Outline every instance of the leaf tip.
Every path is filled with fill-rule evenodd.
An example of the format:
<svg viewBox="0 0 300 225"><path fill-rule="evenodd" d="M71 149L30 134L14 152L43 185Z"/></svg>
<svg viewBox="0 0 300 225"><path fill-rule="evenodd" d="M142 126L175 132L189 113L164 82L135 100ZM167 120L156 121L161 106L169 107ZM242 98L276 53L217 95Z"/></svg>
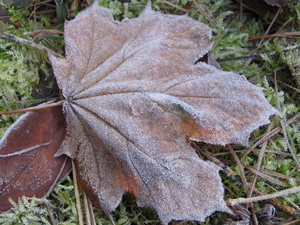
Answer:
<svg viewBox="0 0 300 225"><path fill-rule="evenodd" d="M92 7L97 6L99 6L99 0L95 0L92 6Z"/></svg>
<svg viewBox="0 0 300 225"><path fill-rule="evenodd" d="M152 9L152 4L150 0L149 0L145 8L142 13L141 13L139 17L144 16L148 14L152 14L154 11Z"/></svg>
<svg viewBox="0 0 300 225"><path fill-rule="evenodd" d="M145 10L152 10L152 4L150 0L147 2L147 4Z"/></svg>

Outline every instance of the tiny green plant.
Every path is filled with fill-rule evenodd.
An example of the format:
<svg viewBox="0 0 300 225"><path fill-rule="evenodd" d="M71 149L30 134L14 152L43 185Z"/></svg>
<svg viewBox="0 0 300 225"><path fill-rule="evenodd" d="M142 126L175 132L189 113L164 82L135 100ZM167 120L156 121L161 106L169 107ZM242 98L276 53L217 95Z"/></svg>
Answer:
<svg viewBox="0 0 300 225"><path fill-rule="evenodd" d="M50 225L51 223L46 219L48 215L48 211L44 208L40 206L41 204L42 203L35 198L29 199L25 197L21 197L17 203L11 200L12 201L10 201L13 206L14 207L10 211L1 213L0 216L0 223L4 225L25 224L39 225L40 224Z"/></svg>

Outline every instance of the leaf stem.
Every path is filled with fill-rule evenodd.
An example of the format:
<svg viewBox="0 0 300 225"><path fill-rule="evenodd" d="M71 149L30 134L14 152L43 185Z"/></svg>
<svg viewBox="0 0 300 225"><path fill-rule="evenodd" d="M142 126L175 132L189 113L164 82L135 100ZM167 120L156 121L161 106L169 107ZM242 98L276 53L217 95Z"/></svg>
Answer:
<svg viewBox="0 0 300 225"><path fill-rule="evenodd" d="M21 113L25 112L38 110L43 109L59 106L61 106L62 105L64 101L58 101L60 102L52 103L51 103L47 105L41 105L37 106L24 109L15 110L11 111L0 112L0 115L11 114L17 113Z"/></svg>

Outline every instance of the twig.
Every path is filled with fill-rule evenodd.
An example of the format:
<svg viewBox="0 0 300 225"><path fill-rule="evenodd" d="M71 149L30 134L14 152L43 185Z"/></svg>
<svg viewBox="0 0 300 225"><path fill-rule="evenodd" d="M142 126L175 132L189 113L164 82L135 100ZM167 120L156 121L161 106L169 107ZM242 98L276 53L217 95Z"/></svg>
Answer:
<svg viewBox="0 0 300 225"><path fill-rule="evenodd" d="M256 170L257 171L261 170L260 169L261 164L264 156L268 141L269 140L265 140L262 145L261 150L259 152L259 156L257 161ZM256 183L257 178L257 174L255 174L253 180L252 179L252 184L250 190L249 196L248 197L252 196L253 191ZM272 122L268 127L267 133L269 133L272 128L272 124L273 126Z"/></svg>
<svg viewBox="0 0 300 225"><path fill-rule="evenodd" d="M25 44L40 50L45 51L48 53L52 53L50 54L54 55L59 58L64 58L61 55L42 45L37 44L29 40L22 38L16 36L12 34L0 33L0 38L4 38L12 40L20 43Z"/></svg>
<svg viewBox="0 0 300 225"><path fill-rule="evenodd" d="M226 203L228 206L232 206L238 204L245 203L249 203L257 201L260 201L268 199L280 197L284 195L292 194L293 193L300 192L300 186L296 187L288 189L281 191L276 192L271 194L267 194L262 196L258 196L249 198L245 198L231 199L227 200Z"/></svg>
<svg viewBox="0 0 300 225"><path fill-rule="evenodd" d="M246 56L235 57L223 59L219 59L215 60L219 63L222 63L231 61L248 60L246 59L262 58L264 56L270 56L275 55L279 52L275 51L273 51L269 53L255 54L250 55ZM298 49L300 48L300 44L296 44L298 45L291 46L283 49L283 50L281 51L286 52L293 49Z"/></svg>
<svg viewBox="0 0 300 225"><path fill-rule="evenodd" d="M181 7L166 0L163 0L161 1L173 7L178 9L187 13L190 11Z"/></svg>
<svg viewBox="0 0 300 225"><path fill-rule="evenodd" d="M77 178L76 168L75 165L74 160L72 160L72 166L73 178L75 193L76 204L78 217L79 225L84 225L83 221L83 217L82 212L80 200L78 187Z"/></svg>
<svg viewBox="0 0 300 225"><path fill-rule="evenodd" d="M111 215L112 214L108 214L109 219L112 225L116 225Z"/></svg>
<svg viewBox="0 0 300 225"><path fill-rule="evenodd" d="M213 156L213 154L204 148L200 146L198 146L195 142L191 142L191 146L198 152L202 154L206 157L211 161L213 162L222 168L222 171L227 175L225 176L231 177L231 179L240 183L244 183L243 182L240 177L241 176L237 174L227 166L219 160Z"/></svg>
<svg viewBox="0 0 300 225"><path fill-rule="evenodd" d="M286 225L294 225L299 224L300 220L300 219L299 219L286 223L284 224Z"/></svg>
<svg viewBox="0 0 300 225"><path fill-rule="evenodd" d="M277 82L282 84L300 93L300 89L296 88L281 81L277 81Z"/></svg>
<svg viewBox="0 0 300 225"><path fill-rule="evenodd" d="M276 14L270 24L265 32L265 36L266 35L268 34L270 30L277 18L282 9L280 8L282 7L279 7L276 13ZM262 44L264 40L264 38L262 38L259 43L258 46L259 46L258 49L261 45L262 47Z"/></svg>
<svg viewBox="0 0 300 225"><path fill-rule="evenodd" d="M60 34L63 35L64 33L64 32L56 30L37 30L33 32L29 35L29 36L33 38L34 37L41 34L54 34L52 33L56 34Z"/></svg>
<svg viewBox="0 0 300 225"><path fill-rule="evenodd" d="M261 177L275 184L285 187L289 187L290 185L286 183L280 181L274 178L263 173L262 173L254 168L249 167L251 166L246 166L246 168L256 175Z"/></svg>
<svg viewBox="0 0 300 225"><path fill-rule="evenodd" d="M245 187L245 190L249 189L250 185L245 181L243 182L240 176L244 176L244 175L241 171L241 175L238 175L222 162L216 158L208 151L204 148L197 145L196 143L192 142L191 144L193 148L200 152L212 161L222 168L223 172L234 180L238 186L248 185L248 187ZM274 205L284 211L296 216L300 215L299 211L293 208L288 206L281 202L276 198L272 198L268 200ZM254 187L254 192L258 194L263 196L268 195L264 192L263 192L257 188ZM231 153L234 152L234 153L236 152L232 149L231 145L227 145L227 146ZM240 162L241 165L238 167L242 168L244 165ZM285 177L283 178L287 179L289 178ZM239 159L237 162L240 161ZM246 180L245 177L244 180Z"/></svg>
<svg viewBox="0 0 300 225"><path fill-rule="evenodd" d="M90 212L89 207L88 197L86 196L85 192L83 192L84 208L85 215L86 221L86 225L92 225Z"/></svg>
<svg viewBox="0 0 300 225"><path fill-rule="evenodd" d="M242 179L244 187L246 191L248 197L250 197L252 194L252 190L246 179L244 171L244 166L232 148L231 145L228 144L227 146L230 151L232 154L234 158L237 163L238 167L240 171L240 175ZM255 213L253 204L251 203L250 202L251 212L252 218L255 225L257 225L258 224L257 219L257 217Z"/></svg>
<svg viewBox="0 0 300 225"><path fill-rule="evenodd" d="M300 163L299 163L297 158L294 153L292 146L290 144L287 134L284 124L284 119L283 117L280 121L280 122L282 129L284 138L287 146L292 156L295 161L298 168L299 171L300 169ZM280 112L281 110L278 94L278 90L277 75L275 70L274 73L275 89L275 94L277 106L277 107Z"/></svg>
<svg viewBox="0 0 300 225"><path fill-rule="evenodd" d="M59 172L56 177L51 186L48 190L46 194L45 194L43 198L46 199L50 194L54 188L57 184L66 166L67 162L67 161L69 158L66 154L65 157L62 167L61 167Z"/></svg>
<svg viewBox="0 0 300 225"><path fill-rule="evenodd" d="M91 200L87 197L89 196L85 196L88 198L86 198L88 206L89 213L90 215L91 223L92 225L96 225L95 217L94 214L92 205ZM86 195L85 192L84 195Z"/></svg>
<svg viewBox="0 0 300 225"><path fill-rule="evenodd" d="M244 161L247 155L260 144L266 140L277 134L282 128L282 127L278 127L268 133L262 136L263 137L259 140L248 150L247 151L241 159L241 161ZM300 112L298 113L290 119L282 124L282 126L285 127L292 123L296 120L296 118L300 117Z"/></svg>
<svg viewBox="0 0 300 225"><path fill-rule="evenodd" d="M276 37L289 36L300 36L300 32L285 32L281 33L277 33L266 35L249 36L248 35L248 39L252 39L253 41L253 39L268 38Z"/></svg>
<svg viewBox="0 0 300 225"><path fill-rule="evenodd" d="M291 180L298 182L300 182L300 179L297 179L283 174L272 171L266 169L260 168L260 172L265 173L263 174L268 174L282 179ZM256 171L254 166L245 166L246 168L250 170L253 169ZM284 187L288 187L291 185L287 184L289 185ZM276 152L275 153L276 155Z"/></svg>
<svg viewBox="0 0 300 225"><path fill-rule="evenodd" d="M272 198L268 200L267 201L276 207L282 210L283 211L295 216L299 217L300 216L300 212L299 210L289 206L284 203L283 203L277 198ZM258 194L262 196L266 195L266 193L259 190L260 189L255 188L254 191Z"/></svg>
<svg viewBox="0 0 300 225"><path fill-rule="evenodd" d="M212 20L212 18L205 12L206 11L202 9L198 3L194 0L191 1L195 4L195 5L206 18L207 19L211 22L209 23L213 23L212 24L216 29L217 27L216 23Z"/></svg>

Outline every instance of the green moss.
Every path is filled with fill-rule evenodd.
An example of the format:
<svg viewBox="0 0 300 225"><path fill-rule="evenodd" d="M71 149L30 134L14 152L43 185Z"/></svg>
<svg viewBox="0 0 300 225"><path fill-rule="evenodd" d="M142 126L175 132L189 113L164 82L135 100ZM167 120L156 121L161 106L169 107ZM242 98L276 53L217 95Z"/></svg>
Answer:
<svg viewBox="0 0 300 225"><path fill-rule="evenodd" d="M10 40L0 39L0 95L2 96L0 100L0 111L6 111L15 110L31 106L35 101L32 95L33 91L38 91L39 74L38 71L40 70L48 76L52 70L48 60L47 54L29 46L14 42ZM47 16L40 16L37 23L28 17L31 11L16 10L11 6L9 11L13 14L10 20L13 21L21 19L23 24L17 28L13 26L10 22L1 22L2 32L8 33L20 37L49 46L53 49L57 49L64 42L61 40L57 40L53 41L42 37L30 38L30 32L37 30L49 29L53 27L53 24L49 23ZM0 117L0 137L1 137L6 128L18 117L18 113L13 115L5 115Z"/></svg>
<svg viewBox="0 0 300 225"><path fill-rule="evenodd" d="M37 71L39 67L38 65L42 62L40 53L37 53L37 50L15 43L7 42L6 40L0 39L0 94L2 97L0 100L0 105L1 111L15 110L21 107L30 106L27 104L19 104L19 102L26 102L32 99L31 92L32 94L33 89L37 88L38 79L38 75ZM11 116L2 116L0 120L1 133L3 132L3 128L7 128L7 124L12 122Z"/></svg>
<svg viewBox="0 0 300 225"><path fill-rule="evenodd" d="M29 201L26 197L22 197L17 203L10 201L12 203L13 207L11 211L4 212L0 213L0 223L3 225L42 225L40 224L46 225L50 225L50 222L47 220L48 212L44 207L41 207L41 202L36 200L38 199L33 198Z"/></svg>

